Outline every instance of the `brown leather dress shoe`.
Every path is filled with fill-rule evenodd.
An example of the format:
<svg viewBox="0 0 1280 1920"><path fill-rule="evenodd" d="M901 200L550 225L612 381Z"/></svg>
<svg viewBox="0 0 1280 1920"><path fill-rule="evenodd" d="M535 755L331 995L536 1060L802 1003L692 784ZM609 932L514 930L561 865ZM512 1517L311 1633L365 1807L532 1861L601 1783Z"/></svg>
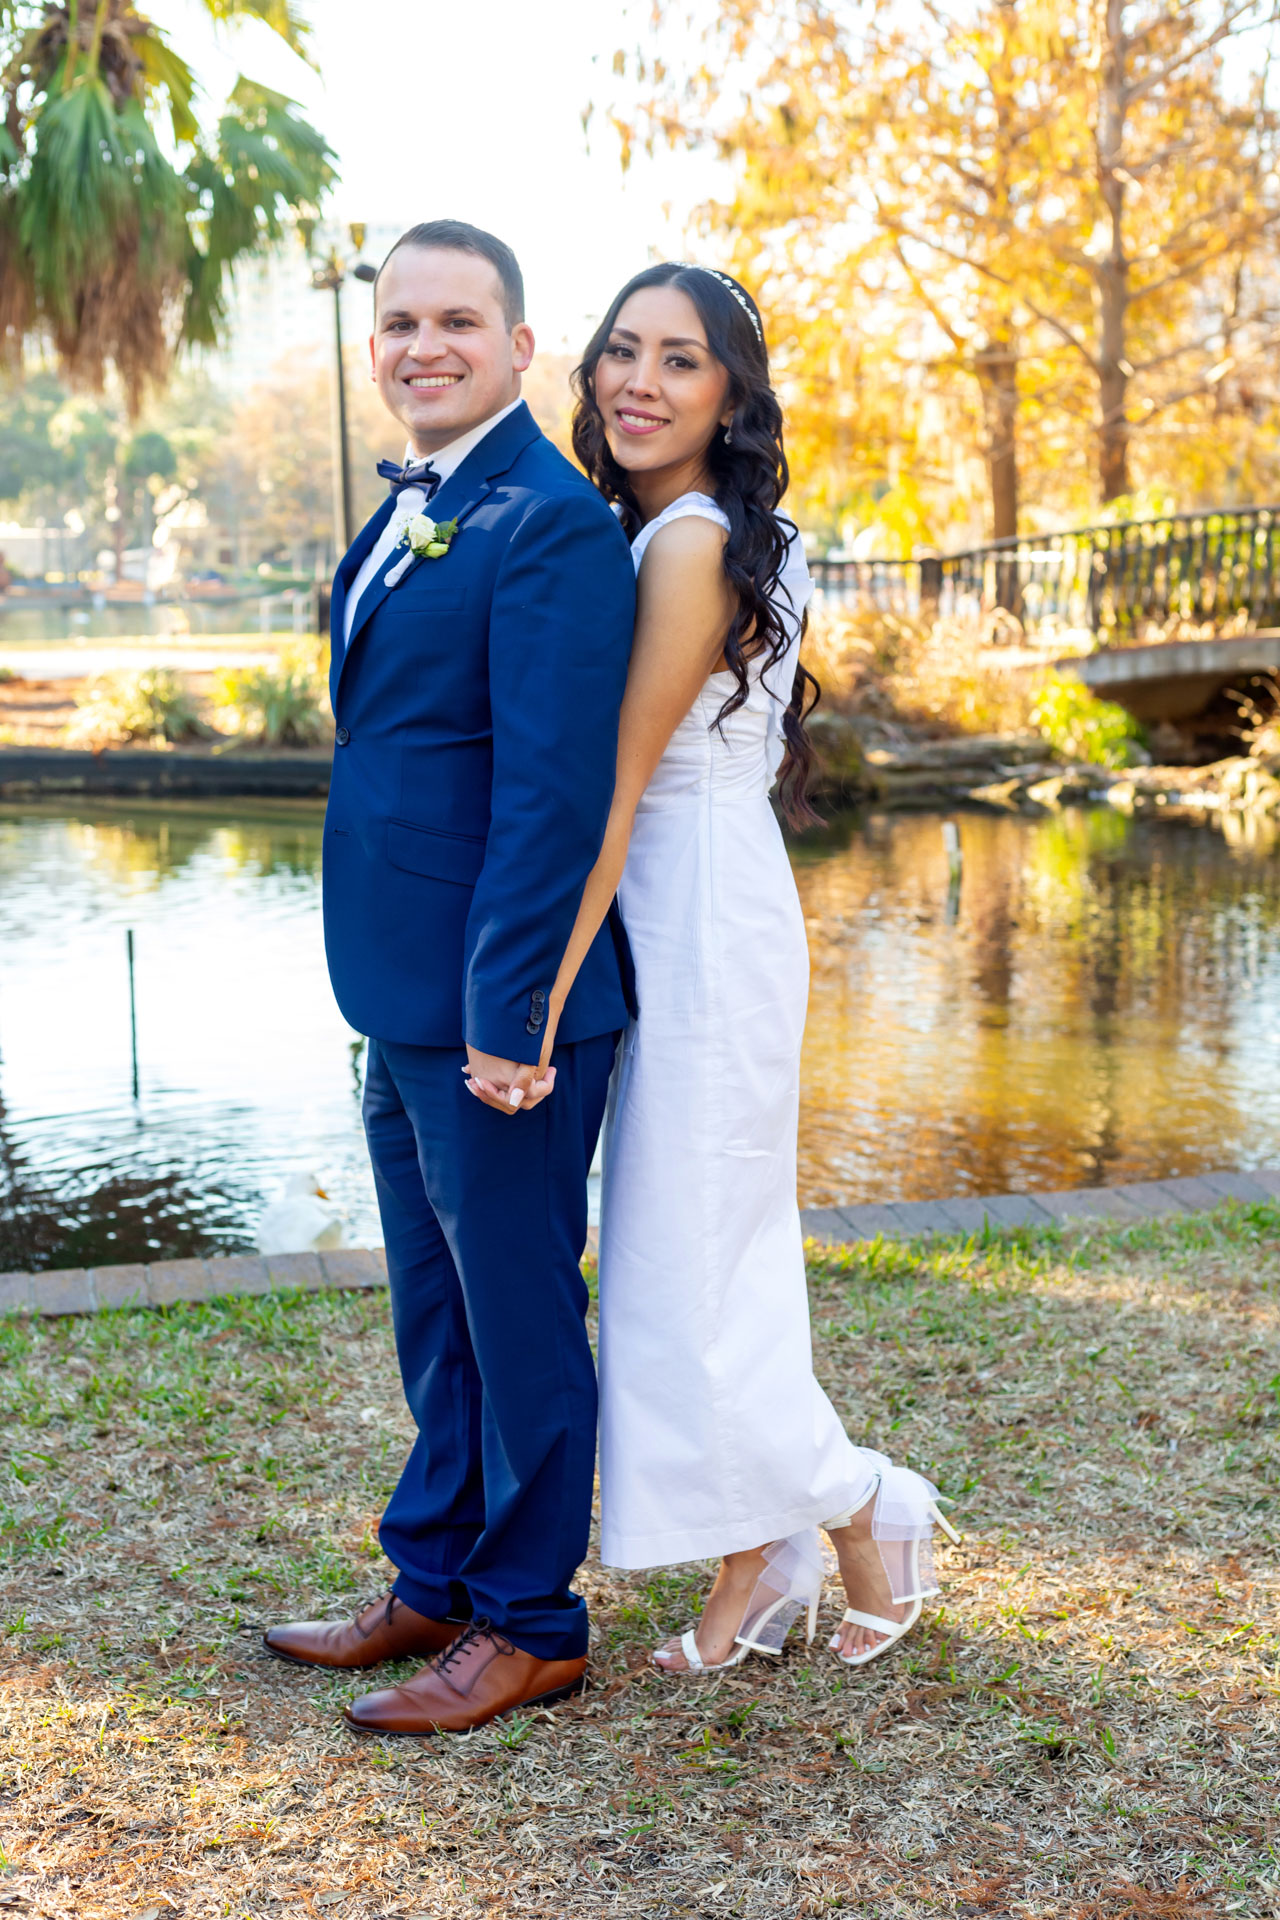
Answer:
<svg viewBox="0 0 1280 1920"><path fill-rule="evenodd" d="M263 1636L263 1645L272 1656L299 1664L332 1669L365 1670L388 1660L433 1655L442 1652L461 1632L461 1624L442 1622L420 1614L403 1603L393 1592L363 1608L352 1620L334 1623L313 1622L288 1624L270 1629Z"/></svg>
<svg viewBox="0 0 1280 1920"><path fill-rule="evenodd" d="M583 1689L587 1659L543 1660L520 1650L482 1619L466 1627L447 1650L437 1655L424 1670L399 1686L359 1697L344 1713L345 1724L354 1732L406 1736L445 1732L466 1732L520 1708L545 1705Z"/></svg>

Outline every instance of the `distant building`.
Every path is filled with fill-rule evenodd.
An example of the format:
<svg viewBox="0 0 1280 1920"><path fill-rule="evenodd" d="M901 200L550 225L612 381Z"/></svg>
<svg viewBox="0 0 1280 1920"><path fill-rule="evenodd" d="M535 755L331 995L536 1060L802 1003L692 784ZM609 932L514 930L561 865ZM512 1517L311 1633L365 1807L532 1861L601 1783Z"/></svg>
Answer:
<svg viewBox="0 0 1280 1920"><path fill-rule="evenodd" d="M235 268L233 296L229 304L229 344L225 351L209 354L203 362L211 378L231 396L239 399L267 378L290 353L332 354L334 332L332 295L311 286L311 266L299 236L291 233L278 247ZM361 344L369 337L372 311L372 288L349 276L340 294L344 343ZM404 229L398 225L368 225L360 258L378 265ZM317 227L312 241L316 251L325 252L336 243L342 255L354 257L346 227L324 224Z"/></svg>
<svg viewBox="0 0 1280 1920"><path fill-rule="evenodd" d="M82 521L74 532L63 523L43 524L27 527L14 522L1 522L0 527L0 564L10 576L40 578L48 576L58 579L72 578L85 566L91 563Z"/></svg>

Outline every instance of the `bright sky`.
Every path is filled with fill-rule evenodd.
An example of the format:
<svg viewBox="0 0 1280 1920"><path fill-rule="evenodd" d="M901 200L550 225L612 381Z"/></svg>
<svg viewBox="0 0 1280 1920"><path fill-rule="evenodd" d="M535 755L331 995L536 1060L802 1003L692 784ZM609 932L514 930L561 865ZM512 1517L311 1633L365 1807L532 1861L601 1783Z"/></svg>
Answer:
<svg viewBox="0 0 1280 1920"><path fill-rule="evenodd" d="M192 61L214 103L225 97L239 68L296 99L337 150L342 179L326 213L405 226L429 217L461 217L494 231L514 246L524 268L531 321L544 348L579 347L618 286L652 257L680 256L683 217L715 188L715 162L681 153L638 162L624 181L615 136L599 116L588 147L581 122L584 108L614 97L613 55L641 39L649 9L646 0L406 0L301 0L314 29L315 74L255 21L216 32L196 0L150 0L145 9Z"/></svg>

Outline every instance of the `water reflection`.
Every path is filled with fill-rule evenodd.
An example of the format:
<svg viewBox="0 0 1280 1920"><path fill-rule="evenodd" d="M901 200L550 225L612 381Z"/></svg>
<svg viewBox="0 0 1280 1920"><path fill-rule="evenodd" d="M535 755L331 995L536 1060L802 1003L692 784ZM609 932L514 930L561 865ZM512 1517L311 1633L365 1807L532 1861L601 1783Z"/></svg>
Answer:
<svg viewBox="0 0 1280 1920"><path fill-rule="evenodd" d="M0 645L6 652L12 648L41 647L53 643L82 643L148 637L158 640L196 636L228 636L261 630L263 599L271 601L270 617L275 629L291 627L293 603L277 590L271 594L249 594L229 600L196 600L143 604L140 600L71 607L10 600L0 610Z"/></svg>
<svg viewBox="0 0 1280 1920"><path fill-rule="evenodd" d="M802 852L797 864L813 968L802 1104L801 1188L809 1199L942 1197L952 1193L1063 1187L1262 1163L1280 1157L1280 864L1266 849L1232 848L1206 827L1134 820L1103 809L1030 820L972 814L960 819L964 867L958 914L948 923L946 855L935 815L880 816L849 824L839 853Z"/></svg>
<svg viewBox="0 0 1280 1920"><path fill-rule="evenodd" d="M1036 820L963 815L963 883L952 912L940 817L930 814L845 818L795 851L814 964L802 1105L800 1190L804 1203L1075 1185L1280 1159L1280 861L1262 848L1231 847L1209 830L1097 811ZM281 1174L308 1166L321 1171L359 1243L379 1236L358 1117L363 1047L332 1006L319 927L320 809L307 805L244 803L236 811L177 804L0 811L0 1268L161 1257L246 1245L259 1207ZM131 1100L125 928L136 929L141 1098Z"/></svg>
<svg viewBox="0 0 1280 1920"><path fill-rule="evenodd" d="M4 1091L3 1170L9 1201L0 1211L0 1266L155 1258L244 1245L263 1201L280 1175L313 1165L324 1170L361 1243L379 1237L359 1126L358 1038L343 1023L329 993L319 930L320 810L284 803L227 813L193 806L82 809L74 816L10 809L0 812L0 1087ZM140 1101L132 1098L125 928L136 929Z"/></svg>

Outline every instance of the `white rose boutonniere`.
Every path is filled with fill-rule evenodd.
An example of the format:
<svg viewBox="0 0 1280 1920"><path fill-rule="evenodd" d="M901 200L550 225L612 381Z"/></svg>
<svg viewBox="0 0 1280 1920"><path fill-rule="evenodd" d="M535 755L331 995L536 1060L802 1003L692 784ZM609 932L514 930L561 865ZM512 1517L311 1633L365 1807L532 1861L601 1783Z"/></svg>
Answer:
<svg viewBox="0 0 1280 1920"><path fill-rule="evenodd" d="M438 559L446 554L458 529L456 520L438 523L425 514L417 514L408 521L402 537L402 544L406 544L414 556Z"/></svg>

